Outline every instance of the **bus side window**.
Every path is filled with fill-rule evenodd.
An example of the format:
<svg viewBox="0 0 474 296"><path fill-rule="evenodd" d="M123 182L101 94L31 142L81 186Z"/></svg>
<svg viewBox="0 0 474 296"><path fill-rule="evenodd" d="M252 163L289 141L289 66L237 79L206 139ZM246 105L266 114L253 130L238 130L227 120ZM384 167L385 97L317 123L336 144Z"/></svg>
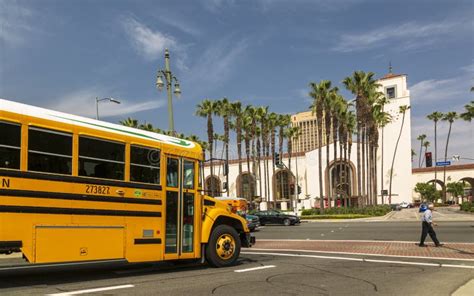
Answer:
<svg viewBox="0 0 474 296"><path fill-rule="evenodd" d="M28 170L33 171L72 175L72 134L46 129L33 127L29 127L28 134Z"/></svg>
<svg viewBox="0 0 474 296"><path fill-rule="evenodd" d="M107 179L124 180L125 154L125 144L104 140L83 136L79 136L79 175L81 176L101 178Z"/></svg>
<svg viewBox="0 0 474 296"><path fill-rule="evenodd" d="M136 146L132 145L131 147L130 168L130 180L133 182L138 182L154 184L160 184L160 150L155 149Z"/></svg>
<svg viewBox="0 0 474 296"><path fill-rule="evenodd" d="M0 168L16 169L20 168L21 137L21 125L2 121L0 124L0 135L2 135L0 138Z"/></svg>

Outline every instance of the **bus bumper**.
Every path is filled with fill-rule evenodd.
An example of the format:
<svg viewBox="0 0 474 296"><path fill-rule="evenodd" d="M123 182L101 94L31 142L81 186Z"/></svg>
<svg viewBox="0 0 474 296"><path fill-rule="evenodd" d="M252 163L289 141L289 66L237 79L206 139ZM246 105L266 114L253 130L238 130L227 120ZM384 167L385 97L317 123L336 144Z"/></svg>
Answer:
<svg viewBox="0 0 474 296"><path fill-rule="evenodd" d="M242 247L244 247L248 248L255 244L256 243L256 239L254 235L250 233L241 233L240 237L241 239L241 243Z"/></svg>

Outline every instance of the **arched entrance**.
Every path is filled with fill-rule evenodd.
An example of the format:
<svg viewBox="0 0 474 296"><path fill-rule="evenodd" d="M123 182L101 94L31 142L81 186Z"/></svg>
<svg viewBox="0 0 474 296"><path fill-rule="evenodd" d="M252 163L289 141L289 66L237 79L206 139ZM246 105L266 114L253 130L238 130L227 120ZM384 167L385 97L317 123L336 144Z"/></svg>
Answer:
<svg viewBox="0 0 474 296"><path fill-rule="evenodd" d="M213 197L222 195L221 194L221 182L219 178L217 176L213 175L214 176L209 176L206 178L205 187L206 194L207 194Z"/></svg>
<svg viewBox="0 0 474 296"><path fill-rule="evenodd" d="M238 176L236 181L237 187L237 193L238 197L244 198L250 201L254 200L253 199L256 195L256 183L255 176L247 172L245 172Z"/></svg>
<svg viewBox="0 0 474 296"><path fill-rule="evenodd" d="M346 201L350 205L355 205L357 202L357 198L352 199L352 196L357 196L355 188L355 169L352 163L339 160L338 161L334 161L330 164L329 169L326 169L326 194L332 197L335 201L335 205L345 205Z"/></svg>
<svg viewBox="0 0 474 296"><path fill-rule="evenodd" d="M429 184L433 184L435 185L437 190L441 190L444 191L445 189L445 185L442 180L437 179L433 179L427 182Z"/></svg>
<svg viewBox="0 0 474 296"><path fill-rule="evenodd" d="M289 200L294 193L295 187L295 179L292 173L287 169L283 169L285 170L280 170L276 172L273 176L273 191L275 200Z"/></svg>
<svg viewBox="0 0 474 296"><path fill-rule="evenodd" d="M464 186L464 193L462 202L463 201L473 201L474 199L474 178L470 177L465 177L459 180L462 182Z"/></svg>

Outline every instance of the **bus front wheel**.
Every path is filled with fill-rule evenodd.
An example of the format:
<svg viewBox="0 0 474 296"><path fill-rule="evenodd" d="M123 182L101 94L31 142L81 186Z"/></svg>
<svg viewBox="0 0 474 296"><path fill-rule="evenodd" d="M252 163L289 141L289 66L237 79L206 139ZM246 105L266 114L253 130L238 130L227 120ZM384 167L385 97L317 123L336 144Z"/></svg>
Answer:
<svg viewBox="0 0 474 296"><path fill-rule="evenodd" d="M241 245L240 239L238 234L236 230L230 226L226 225L220 225L215 228L211 234L209 241L206 247L206 259L208 263L212 266L217 267L225 267L229 266L234 265L237 260L240 253Z"/></svg>

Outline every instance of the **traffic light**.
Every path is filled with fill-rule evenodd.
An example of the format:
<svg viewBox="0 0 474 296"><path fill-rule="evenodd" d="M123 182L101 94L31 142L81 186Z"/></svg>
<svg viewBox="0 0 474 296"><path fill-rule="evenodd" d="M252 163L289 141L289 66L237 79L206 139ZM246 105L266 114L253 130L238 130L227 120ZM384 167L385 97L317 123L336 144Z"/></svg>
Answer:
<svg viewBox="0 0 474 296"><path fill-rule="evenodd" d="M299 184L297 187L297 194L301 194L302 190L301 186Z"/></svg>
<svg viewBox="0 0 474 296"><path fill-rule="evenodd" d="M290 194L293 195L294 195L295 191L295 184L290 184L289 190L290 188Z"/></svg>
<svg viewBox="0 0 474 296"><path fill-rule="evenodd" d="M279 153L275 153L274 158L274 165L278 166L280 163L280 155Z"/></svg>
<svg viewBox="0 0 474 296"><path fill-rule="evenodd" d="M432 167L432 153L430 152L426 152L425 155L426 163L426 167Z"/></svg>

